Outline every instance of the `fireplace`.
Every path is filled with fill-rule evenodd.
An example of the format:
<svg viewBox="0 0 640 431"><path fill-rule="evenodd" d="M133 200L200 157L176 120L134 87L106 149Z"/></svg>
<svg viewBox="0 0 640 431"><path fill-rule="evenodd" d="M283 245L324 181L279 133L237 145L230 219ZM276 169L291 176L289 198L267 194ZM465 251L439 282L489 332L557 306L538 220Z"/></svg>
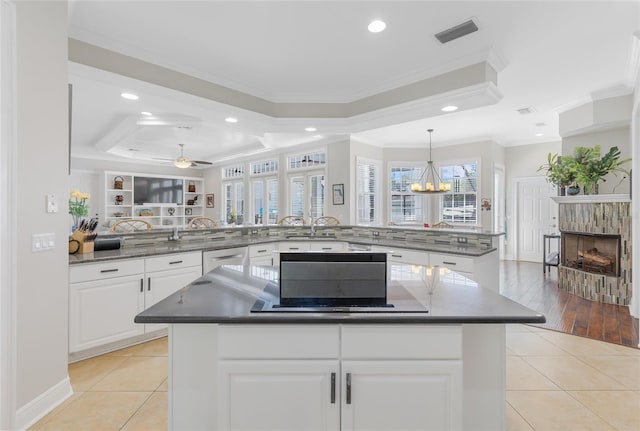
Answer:
<svg viewBox="0 0 640 431"><path fill-rule="evenodd" d="M628 195L594 195L586 196L553 197L559 204L559 227L561 234L560 264L558 268L558 288L590 300L627 306L630 302L632 289L631 280L632 258L631 201Z"/></svg>
<svg viewBox="0 0 640 431"><path fill-rule="evenodd" d="M563 266L587 272L609 276L616 277L620 276L620 235L598 234L578 232L561 232L561 253Z"/></svg>

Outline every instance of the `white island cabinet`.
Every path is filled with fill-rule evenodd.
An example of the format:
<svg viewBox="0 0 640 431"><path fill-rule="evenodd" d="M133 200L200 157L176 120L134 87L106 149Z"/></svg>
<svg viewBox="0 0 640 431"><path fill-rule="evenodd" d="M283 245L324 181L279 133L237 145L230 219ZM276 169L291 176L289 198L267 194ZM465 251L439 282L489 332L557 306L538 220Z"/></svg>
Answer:
<svg viewBox="0 0 640 431"><path fill-rule="evenodd" d="M172 325L170 383L172 390L170 429L253 430L462 430L463 385L462 380L462 326L454 325L214 325Z"/></svg>

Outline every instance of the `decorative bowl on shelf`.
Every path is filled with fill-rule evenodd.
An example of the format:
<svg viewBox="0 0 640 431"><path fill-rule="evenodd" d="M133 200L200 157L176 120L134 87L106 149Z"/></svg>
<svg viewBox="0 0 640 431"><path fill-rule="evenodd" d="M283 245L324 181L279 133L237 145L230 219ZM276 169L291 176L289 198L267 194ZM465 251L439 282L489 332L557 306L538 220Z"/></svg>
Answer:
<svg viewBox="0 0 640 431"><path fill-rule="evenodd" d="M121 217L125 215L123 212L114 212L113 215L115 217Z"/></svg>

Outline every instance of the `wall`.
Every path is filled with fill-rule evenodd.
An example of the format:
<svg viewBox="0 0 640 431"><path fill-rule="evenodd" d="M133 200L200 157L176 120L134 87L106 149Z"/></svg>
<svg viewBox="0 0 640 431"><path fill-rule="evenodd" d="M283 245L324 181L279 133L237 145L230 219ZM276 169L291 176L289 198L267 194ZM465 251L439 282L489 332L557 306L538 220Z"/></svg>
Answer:
<svg viewBox="0 0 640 431"><path fill-rule="evenodd" d="M351 147L349 140L345 140L329 144L327 148L327 161L328 167L325 182L326 215L338 218L342 224L351 224L355 219L355 205L356 203L354 174L355 164L352 164ZM333 184L344 184L344 205L333 205Z"/></svg>
<svg viewBox="0 0 640 431"><path fill-rule="evenodd" d="M16 286L16 382L17 428L23 427L70 394L71 389L67 374L68 334L68 292L67 201L69 181L68 166L67 2L16 2L16 22L17 182L17 223L15 227L17 241L16 258L17 281ZM35 253L31 249L32 233L54 232L56 245L53 250ZM46 193L55 193L58 199L59 209L57 213L45 213L45 197Z"/></svg>
<svg viewBox="0 0 640 431"><path fill-rule="evenodd" d="M617 128L601 131L586 133L563 138L562 141L562 155L571 155L577 146L590 147L597 145L601 145L601 154L603 155L613 146L617 146L621 152L621 159L629 158L632 156L631 141L631 132L629 125ZM627 175L621 174L616 175L610 174L605 177L605 181L599 183L599 194L616 193L629 193L630 181ZM630 170L632 166L630 162L622 165L625 170Z"/></svg>
<svg viewBox="0 0 640 431"><path fill-rule="evenodd" d="M514 182L516 178L525 177L544 176L544 172L537 172L538 167L546 162L548 153L560 153L562 143L558 141L531 145L517 146L505 148L506 184L506 220L505 253L504 257L509 260L514 259L515 253L513 246L511 227L516 225L516 221L514 217L516 205L514 201Z"/></svg>

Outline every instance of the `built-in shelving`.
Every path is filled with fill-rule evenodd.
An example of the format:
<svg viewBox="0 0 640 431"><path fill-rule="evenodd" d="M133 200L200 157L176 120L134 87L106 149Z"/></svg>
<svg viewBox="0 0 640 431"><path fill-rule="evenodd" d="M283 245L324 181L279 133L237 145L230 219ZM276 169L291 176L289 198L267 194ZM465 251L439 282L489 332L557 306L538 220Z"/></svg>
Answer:
<svg viewBox="0 0 640 431"><path fill-rule="evenodd" d="M185 227L193 217L204 215L204 181L200 178L167 176L155 174L142 174L105 171L103 175L103 183L104 197L101 201L103 206L103 218L110 223L126 218L137 218L146 220L157 228L178 226ZM183 205L172 203L154 203L136 204L133 184L136 176L141 177L179 178L183 180ZM123 181L117 181L122 188L116 188L116 178Z"/></svg>

